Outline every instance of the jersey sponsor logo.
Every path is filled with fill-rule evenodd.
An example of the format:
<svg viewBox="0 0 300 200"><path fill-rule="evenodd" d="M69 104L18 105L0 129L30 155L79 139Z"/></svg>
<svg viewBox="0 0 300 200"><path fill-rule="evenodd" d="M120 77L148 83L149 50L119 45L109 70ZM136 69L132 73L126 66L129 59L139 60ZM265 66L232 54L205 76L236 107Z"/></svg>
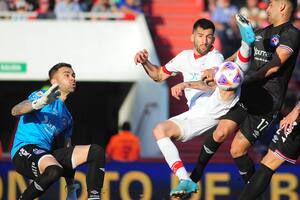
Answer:
<svg viewBox="0 0 300 200"><path fill-rule="evenodd" d="M44 118L41 122L43 124L45 124L44 130L49 134L51 134L55 132L56 130L56 129L55 125L51 124L51 121L50 121L48 116L47 115L43 115L43 119Z"/></svg>
<svg viewBox="0 0 300 200"><path fill-rule="evenodd" d="M260 50L255 47L254 48L254 58L257 60L264 61L262 62L267 62L272 59L272 56L273 54L269 52L262 50Z"/></svg>
<svg viewBox="0 0 300 200"><path fill-rule="evenodd" d="M277 34L275 35L273 35L270 39L270 45L276 47L274 46L278 46L279 42L279 39L281 37Z"/></svg>

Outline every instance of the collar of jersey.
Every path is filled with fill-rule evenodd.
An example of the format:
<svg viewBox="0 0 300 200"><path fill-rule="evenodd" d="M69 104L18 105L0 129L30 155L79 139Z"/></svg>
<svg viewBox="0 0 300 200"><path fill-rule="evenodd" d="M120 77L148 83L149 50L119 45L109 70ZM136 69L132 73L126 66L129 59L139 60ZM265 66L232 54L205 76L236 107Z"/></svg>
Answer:
<svg viewBox="0 0 300 200"><path fill-rule="evenodd" d="M193 54L195 59L201 58L202 57L206 55L207 54L201 55L203 54L196 55L195 53ZM209 52L210 52L215 48L213 46L212 46Z"/></svg>

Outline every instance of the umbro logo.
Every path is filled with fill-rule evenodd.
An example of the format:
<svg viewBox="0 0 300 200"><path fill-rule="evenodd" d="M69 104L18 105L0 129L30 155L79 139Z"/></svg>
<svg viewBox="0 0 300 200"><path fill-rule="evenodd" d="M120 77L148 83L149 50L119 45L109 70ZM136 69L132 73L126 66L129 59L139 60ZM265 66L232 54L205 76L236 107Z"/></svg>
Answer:
<svg viewBox="0 0 300 200"><path fill-rule="evenodd" d="M91 194L95 195L100 193L99 192L95 190L93 190L92 189Z"/></svg>
<svg viewBox="0 0 300 200"><path fill-rule="evenodd" d="M36 189L40 191L44 191L42 187L38 184L35 182L34 181L34 185Z"/></svg>
<svg viewBox="0 0 300 200"><path fill-rule="evenodd" d="M205 146L203 146L206 153L209 154L214 154L214 152L212 151L204 145Z"/></svg>
<svg viewBox="0 0 300 200"><path fill-rule="evenodd" d="M98 168L102 171L105 172L105 168Z"/></svg>
<svg viewBox="0 0 300 200"><path fill-rule="evenodd" d="M257 35L255 41L258 42L262 39L262 36L258 35L258 37Z"/></svg>
<svg viewBox="0 0 300 200"><path fill-rule="evenodd" d="M248 173L246 172L239 171L239 174L242 175L246 175Z"/></svg>

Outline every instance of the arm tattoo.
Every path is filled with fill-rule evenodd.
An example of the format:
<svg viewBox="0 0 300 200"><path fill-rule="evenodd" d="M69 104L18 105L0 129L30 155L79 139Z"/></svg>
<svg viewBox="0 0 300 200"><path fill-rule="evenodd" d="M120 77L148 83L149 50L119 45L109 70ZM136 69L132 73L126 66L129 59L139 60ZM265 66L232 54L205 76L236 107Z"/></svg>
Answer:
<svg viewBox="0 0 300 200"><path fill-rule="evenodd" d="M13 116L17 116L25 114L30 112L33 111L32 104L29 100L25 100L21 102L13 107L11 112Z"/></svg>
<svg viewBox="0 0 300 200"><path fill-rule="evenodd" d="M204 82L205 81L200 80L196 81L186 82L186 88L190 88L195 89L206 91L210 91L214 90L216 86L215 85L214 83L213 85L209 84L209 85Z"/></svg>

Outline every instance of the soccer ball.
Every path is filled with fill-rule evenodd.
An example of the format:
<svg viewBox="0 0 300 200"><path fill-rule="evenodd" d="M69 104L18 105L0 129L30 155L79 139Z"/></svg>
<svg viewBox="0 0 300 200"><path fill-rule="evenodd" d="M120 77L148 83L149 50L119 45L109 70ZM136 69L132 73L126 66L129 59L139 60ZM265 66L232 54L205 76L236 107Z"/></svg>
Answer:
<svg viewBox="0 0 300 200"><path fill-rule="evenodd" d="M237 64L233 62L228 61L221 64L217 69L215 76L215 81L217 85L221 90L225 90L227 91L236 89L242 82L243 78L243 73Z"/></svg>

